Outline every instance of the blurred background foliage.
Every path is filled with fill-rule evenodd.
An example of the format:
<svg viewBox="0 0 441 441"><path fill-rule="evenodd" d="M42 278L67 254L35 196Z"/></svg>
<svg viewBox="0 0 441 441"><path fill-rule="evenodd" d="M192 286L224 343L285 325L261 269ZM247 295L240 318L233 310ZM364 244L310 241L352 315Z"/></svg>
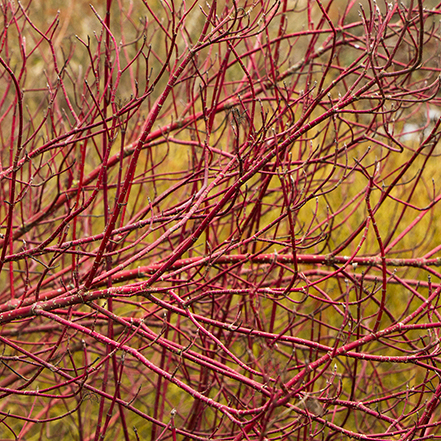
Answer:
<svg viewBox="0 0 441 441"><path fill-rule="evenodd" d="M192 234L229 189L268 152L290 139L296 123L308 113L302 126L312 125L243 185L207 230L179 257L189 259L217 255L211 263L182 271L174 267L154 284L160 298L168 300L168 289L175 289L182 298L201 297L190 304L193 313L246 329L233 334L213 323L204 326L275 391L324 354L324 350L251 334L254 330L337 347L371 333L380 308L382 269L379 263L344 264L332 258L356 255L367 260L379 256L379 244L372 224L349 240L367 218L366 197L371 179L376 182L369 199L389 259L438 258L440 207L432 202L438 198L440 177L438 133L429 134L439 117L439 4L425 0L424 10L434 10L424 24L424 51L420 68L386 84L399 98L381 100L381 90L374 87L336 116L315 122L354 86L354 92L373 79L367 68L369 38L362 17L371 17L377 3L334 0L327 11L335 36L317 1L301 1L238 3L231 29L221 39L198 50L161 107L136 166L131 191L116 227L153 219L138 230L120 233L110 247L101 272L115 268L130 272L99 280L93 289L146 281L153 272L147 265L163 264ZM50 243L44 253L32 259L9 258L0 277L5 311L18 298L21 306L52 296L54 292L77 289L86 278L96 252L95 240L71 249L72 254L60 252L61 243L102 233L118 197L130 159L146 121L178 65L198 42L210 5L205 2L176 3L174 16L165 1L94 1L95 13L86 1L33 1L18 6L15 2L1 1L5 24L17 10L17 21L4 26L1 54L20 81L24 106L24 149L27 154L59 140L18 173L20 210L11 227L16 235L7 256L44 243L76 207L70 195L81 204L94 193L107 144L112 161L94 203ZM299 408L307 408L308 394L319 397L332 423L346 430L366 434L389 430L386 421L344 403L362 401L377 413L398 420L407 412L403 425L420 412L438 384L439 374L427 366L347 358L341 354L312 382L315 372L308 373L303 380L307 385L291 401ZM126 319L142 320L161 338L170 340L182 349L172 351L136 335L129 343L153 362L216 402L241 409L264 404L266 397L233 379L186 360L182 354L187 347L251 378L255 378L195 327L190 319L159 307L147 297L115 297L111 312ZM14 433L25 439L98 439L97 416L104 405L105 439L123 439L122 409L116 410L92 391L61 398L29 397L4 390L0 410L11 430L2 429L6 440ZM170 427L172 409L178 410L173 424L201 439L240 439L241 429L229 428L228 418L147 369L136 359L127 355L115 362L112 380L106 386L112 395L119 386L126 402ZM82 334L54 323L45 333L46 320L21 318L4 324L3 335L28 350L50 355L49 360L72 374L102 362L89 381L99 388L108 372L109 347L92 343ZM438 268L399 264L387 269L387 295L380 327L390 326L417 309L439 284ZM306 439L314 434L328 440L348 435L280 407L248 439ZM59 376L4 344L3 387L61 390ZM404 356L438 341L437 331L418 329L383 340L373 340L362 349L368 355ZM16 94L6 74L2 74L1 171L11 168L18 128L13 106ZM117 342L127 338L126 329L86 303L57 313L106 336L111 326ZM130 439L172 439L172 431L153 426L142 414L127 412L125 425L131 429ZM402 18L395 14L372 63L384 64L401 34ZM413 63L417 54L412 27L387 70L393 72ZM277 262L277 255L293 253L289 206L296 230L296 252L308 256L330 256L318 263ZM214 182L222 173L226 174L187 223L180 222L205 184ZM106 55L104 21L107 2L111 3L110 28L114 39ZM218 2L218 20L228 19L226 10L235 12L231 2ZM209 142L209 161L204 143L210 112L214 113ZM146 255L142 251L176 226L176 230ZM106 68L115 69L118 55L123 72L116 88L117 71L106 77ZM248 256L237 268L220 256ZM7 230L8 203L1 206L2 234ZM274 255L274 261L252 261L251 256ZM232 167L226 166L241 150L244 159ZM173 27L180 19L173 51L170 44ZM433 142L414 159L415 153L430 136ZM390 185L394 186L386 202L376 206ZM318 101L318 86L333 89ZM2 199L8 201L9 182L4 179ZM90 127L79 135L70 136L80 124ZM431 313L420 318L429 322L439 307L436 302ZM388 3L378 2L380 14L387 14ZM425 98L417 91L434 83ZM416 9L417 3L410 1L401 8ZM106 296L96 306L109 307ZM36 326L36 331L27 333L26 326ZM50 421L65 412L64 419ZM385 434L382 439L399 439Z"/></svg>

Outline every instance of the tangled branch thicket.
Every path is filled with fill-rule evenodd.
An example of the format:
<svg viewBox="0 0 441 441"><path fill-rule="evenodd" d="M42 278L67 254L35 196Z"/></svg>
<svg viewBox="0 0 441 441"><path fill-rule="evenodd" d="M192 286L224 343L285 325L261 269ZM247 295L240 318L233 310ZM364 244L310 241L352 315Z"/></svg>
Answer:
<svg viewBox="0 0 441 441"><path fill-rule="evenodd" d="M329 0L195 1L108 1L91 8L81 2L65 2L58 18L52 0L41 6L3 0L0 48L1 125L0 290L0 431L2 439L284 440L313 439L419 440L441 438L440 278L441 248L439 244L440 188L440 6L426 1L379 3Z"/></svg>

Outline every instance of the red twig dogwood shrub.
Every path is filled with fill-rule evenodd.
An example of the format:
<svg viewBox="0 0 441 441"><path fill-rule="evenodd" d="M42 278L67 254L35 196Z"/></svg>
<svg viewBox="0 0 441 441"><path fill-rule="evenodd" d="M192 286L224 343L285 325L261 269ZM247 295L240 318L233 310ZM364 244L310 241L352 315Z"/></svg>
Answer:
<svg viewBox="0 0 441 441"><path fill-rule="evenodd" d="M420 440L441 437L440 278L440 135L440 8L434 3L419 1L381 3L307 0L217 1L111 1L90 7L81 2L61 3L58 17L55 2L3 2L0 47L0 128L1 132L0 285L0 427L1 439L150 440L295 440L318 439Z"/></svg>

